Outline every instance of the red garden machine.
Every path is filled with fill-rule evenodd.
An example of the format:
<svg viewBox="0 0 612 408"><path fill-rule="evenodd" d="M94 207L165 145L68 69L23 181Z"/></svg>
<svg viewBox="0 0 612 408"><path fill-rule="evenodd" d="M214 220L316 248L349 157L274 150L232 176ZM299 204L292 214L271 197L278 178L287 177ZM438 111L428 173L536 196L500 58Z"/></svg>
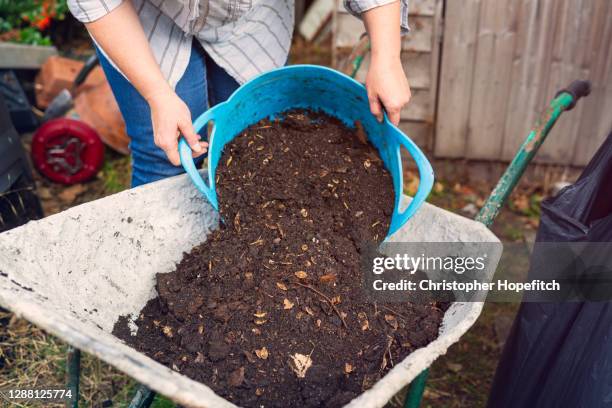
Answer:
<svg viewBox="0 0 612 408"><path fill-rule="evenodd" d="M32 140L31 154L33 162L38 171L52 181L68 185L83 182L95 176L103 165L105 152L104 144L123 154L129 153L127 136L124 129L124 124L111 90L98 63L95 53L82 65L69 89L63 89L55 95L45 110L42 120L42 124L35 133ZM44 76L44 65L40 76Z"/></svg>

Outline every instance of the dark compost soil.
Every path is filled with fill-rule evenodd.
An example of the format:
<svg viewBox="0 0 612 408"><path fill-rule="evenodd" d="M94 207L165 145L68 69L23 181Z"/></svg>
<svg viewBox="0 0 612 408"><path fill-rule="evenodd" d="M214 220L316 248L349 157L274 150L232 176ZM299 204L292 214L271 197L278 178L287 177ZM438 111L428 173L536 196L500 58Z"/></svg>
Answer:
<svg viewBox="0 0 612 408"><path fill-rule="evenodd" d="M126 318L120 318L113 333L136 349L165 365L211 387L216 393L241 406L290 407L337 407L347 403L372 385L407 355L435 339L446 307L440 304L393 303L386 306L369 301L362 286L360 251L366 246L383 240L388 229L394 201L391 176L384 168L375 149L367 143L359 126L351 130L335 119L319 113L291 111L280 121L263 121L250 127L226 146L217 170L217 187L221 214L227 225L209 235L208 240L187 253L174 272L157 275L158 297L148 302L135 322L138 327L137 335L131 337Z"/></svg>

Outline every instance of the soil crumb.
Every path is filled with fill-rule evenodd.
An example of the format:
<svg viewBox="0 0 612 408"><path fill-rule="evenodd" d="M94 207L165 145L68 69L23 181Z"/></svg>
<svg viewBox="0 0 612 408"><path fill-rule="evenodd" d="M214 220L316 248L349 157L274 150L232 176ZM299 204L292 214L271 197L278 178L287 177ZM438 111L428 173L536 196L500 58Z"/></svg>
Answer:
<svg viewBox="0 0 612 408"><path fill-rule="evenodd" d="M131 346L163 364L212 388L216 393L241 407L341 407L369 388L396 364L417 348L424 346L436 338L446 305L402 303L379 304L369 301L362 286L361 250L386 238L394 203L392 178L383 165L375 148L364 142L360 124L352 129L326 114L304 111L288 111L281 120L264 120L248 128L226 146L217 170L217 188L221 215L226 223L208 236L208 240L186 253L174 272L156 275L158 297L148 302L135 322L138 327L137 335L131 337L127 318L121 318L115 325L114 334Z"/></svg>

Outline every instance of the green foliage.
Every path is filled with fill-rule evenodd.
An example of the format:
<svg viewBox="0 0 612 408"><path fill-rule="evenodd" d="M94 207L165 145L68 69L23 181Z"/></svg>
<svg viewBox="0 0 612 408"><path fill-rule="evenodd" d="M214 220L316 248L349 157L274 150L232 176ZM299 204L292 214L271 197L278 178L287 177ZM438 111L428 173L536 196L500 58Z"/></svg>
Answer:
<svg viewBox="0 0 612 408"><path fill-rule="evenodd" d="M0 33L2 40L34 45L50 45L51 41L48 33L52 20L63 20L68 12L68 8L65 0L0 0Z"/></svg>
<svg viewBox="0 0 612 408"><path fill-rule="evenodd" d="M106 194L113 194L129 188L130 184L130 160L128 156L121 156L115 153L111 152L107 150L104 165L102 170L100 176L104 182L104 190Z"/></svg>
<svg viewBox="0 0 612 408"><path fill-rule="evenodd" d="M176 406L173 402L166 398L160 395L156 395L156 396L151 406L151 408L175 408Z"/></svg>
<svg viewBox="0 0 612 408"><path fill-rule="evenodd" d="M51 41L49 37L43 34L34 27L26 27L18 31L19 33L18 42L23 44L38 45L51 45Z"/></svg>

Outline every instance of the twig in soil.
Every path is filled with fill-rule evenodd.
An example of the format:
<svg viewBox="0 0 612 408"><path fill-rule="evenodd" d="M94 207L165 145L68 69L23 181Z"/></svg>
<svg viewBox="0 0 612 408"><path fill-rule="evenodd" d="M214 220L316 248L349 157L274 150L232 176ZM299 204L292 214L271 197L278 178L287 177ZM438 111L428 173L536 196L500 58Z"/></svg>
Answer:
<svg viewBox="0 0 612 408"><path fill-rule="evenodd" d="M402 318L406 321L411 321L407 317L401 314L390 308L383 305L381 305L381 307L392 313L393 313L398 316Z"/></svg>
<svg viewBox="0 0 612 408"><path fill-rule="evenodd" d="M330 298L313 287L309 285L304 284L297 282L295 282L295 284L309 289L325 299L330 305L342 321L344 327L348 330L348 327L344 318L340 312L331 300Z"/></svg>
<svg viewBox="0 0 612 408"><path fill-rule="evenodd" d="M389 336L387 336L387 345L385 350L383 354L380 370L381 371L385 369L387 365L387 361L386 356L388 353L392 367L394 365L393 363L392 356L390 351L390 347L393 342L393 337Z"/></svg>

